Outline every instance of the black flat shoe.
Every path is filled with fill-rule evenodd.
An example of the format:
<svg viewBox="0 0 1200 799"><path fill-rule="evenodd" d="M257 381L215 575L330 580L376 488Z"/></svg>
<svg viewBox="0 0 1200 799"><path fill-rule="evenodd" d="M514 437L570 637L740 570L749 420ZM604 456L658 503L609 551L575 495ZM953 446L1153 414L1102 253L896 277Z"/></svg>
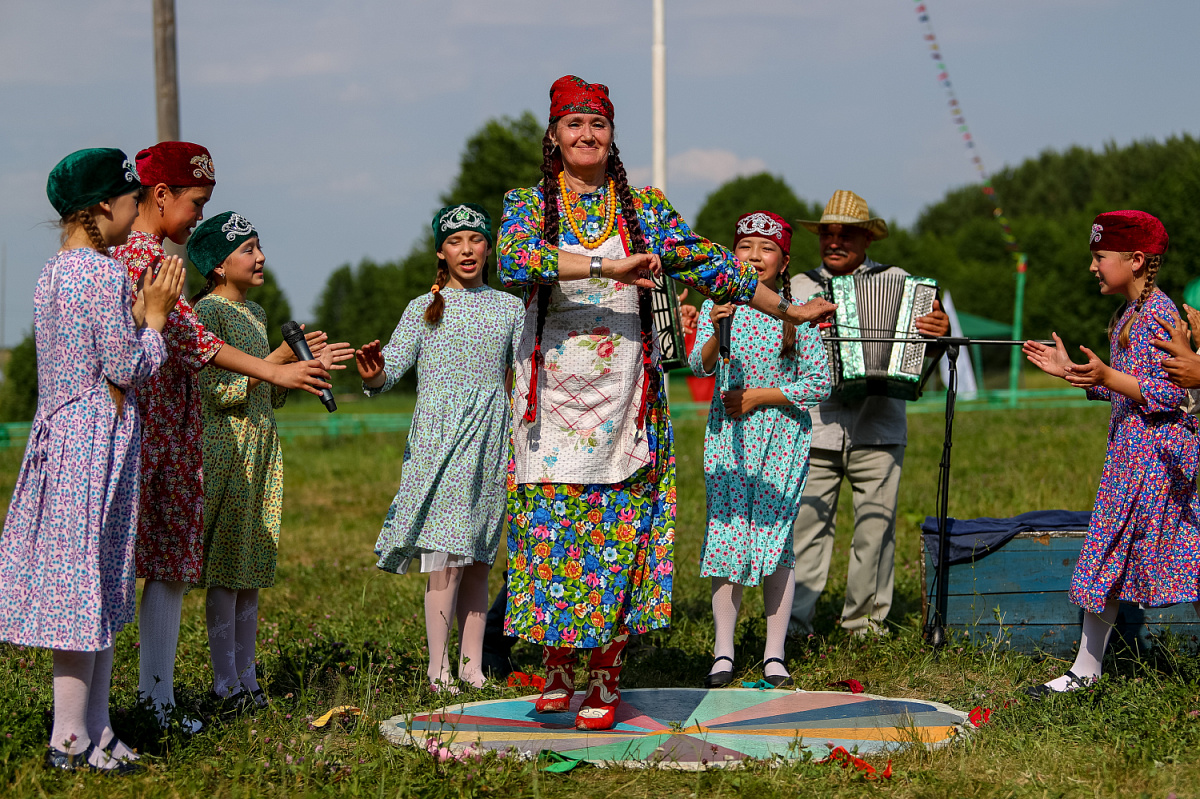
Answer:
<svg viewBox="0 0 1200 799"><path fill-rule="evenodd" d="M264 690L260 687L250 693L250 698L252 701L253 707L259 709L267 707L270 701L265 696Z"/></svg>
<svg viewBox="0 0 1200 799"><path fill-rule="evenodd" d="M784 675L769 676L765 675L765 669L768 664L773 663L778 663L786 669L786 664L781 658L768 658L763 662L764 672L764 680L773 686L773 688L790 688L794 687L794 682L789 673Z"/></svg>
<svg viewBox="0 0 1200 799"><path fill-rule="evenodd" d="M72 754L53 747L48 748L45 760L46 767L52 769L58 769L69 772L84 770L98 770L88 761L95 749L95 743L88 746L83 752Z"/></svg>
<svg viewBox="0 0 1200 799"><path fill-rule="evenodd" d="M704 684L706 688L717 688L729 685L734 679L734 673L732 669L713 673L706 676ZM731 666L734 665L734 661L731 657L725 656L715 657L713 664L714 666L722 660L726 660L730 662Z"/></svg>
<svg viewBox="0 0 1200 799"><path fill-rule="evenodd" d="M1067 686L1061 691L1057 691L1051 688L1046 684L1026 687L1022 689L1027 696L1036 701L1041 701L1050 696L1056 694L1066 693L1088 687L1092 681L1085 680L1069 670L1065 674L1068 680Z"/></svg>

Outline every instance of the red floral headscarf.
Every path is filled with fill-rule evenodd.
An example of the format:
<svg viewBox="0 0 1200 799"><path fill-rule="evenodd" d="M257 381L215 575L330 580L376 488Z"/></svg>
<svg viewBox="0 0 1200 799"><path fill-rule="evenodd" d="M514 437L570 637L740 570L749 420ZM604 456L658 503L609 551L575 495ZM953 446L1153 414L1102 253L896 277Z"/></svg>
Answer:
<svg viewBox="0 0 1200 799"><path fill-rule="evenodd" d="M556 80L550 90L550 119L556 119L569 114L599 114L612 121L614 117L614 108L609 96L609 88L602 84L589 84L577 76L569 75Z"/></svg>

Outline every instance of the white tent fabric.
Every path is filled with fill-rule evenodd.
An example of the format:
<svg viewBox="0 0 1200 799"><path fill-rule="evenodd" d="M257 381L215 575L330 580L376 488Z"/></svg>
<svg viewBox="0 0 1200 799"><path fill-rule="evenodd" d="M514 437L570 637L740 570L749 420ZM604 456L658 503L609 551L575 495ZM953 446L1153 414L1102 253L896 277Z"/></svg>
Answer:
<svg viewBox="0 0 1200 799"><path fill-rule="evenodd" d="M969 348L962 346L957 359L958 391L958 397L965 400L975 399L979 389L977 384L970 356ZM949 291L945 291L941 298L941 303L950 320L950 335L958 337L963 336L962 328L960 323ZM943 385L948 385L949 371L947 360L943 357L939 362L939 372Z"/></svg>

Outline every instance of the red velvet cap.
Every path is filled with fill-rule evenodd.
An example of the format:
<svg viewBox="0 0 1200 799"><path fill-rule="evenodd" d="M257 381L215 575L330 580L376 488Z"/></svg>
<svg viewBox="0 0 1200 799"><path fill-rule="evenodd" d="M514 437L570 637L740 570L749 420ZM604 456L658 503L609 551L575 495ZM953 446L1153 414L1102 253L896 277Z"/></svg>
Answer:
<svg viewBox="0 0 1200 799"><path fill-rule="evenodd" d="M1152 215L1138 210L1121 210L1102 213L1096 217L1091 229L1090 247L1092 251L1102 250L1116 252L1142 252L1146 254L1164 254L1168 248L1169 237L1161 221Z"/></svg>
<svg viewBox="0 0 1200 799"><path fill-rule="evenodd" d="M573 113L601 115L612 121L614 117L614 108L609 96L609 88L602 84L589 84L577 76L568 75L556 80L550 90L551 105L549 118L554 119Z"/></svg>
<svg viewBox="0 0 1200 799"><path fill-rule="evenodd" d="M163 184L173 187L215 186L215 173L210 153L205 147L193 143L168 141L159 143L138 153L136 159L137 170L144 186Z"/></svg>
<svg viewBox="0 0 1200 799"><path fill-rule="evenodd" d="M736 224L734 244L735 249L740 240L747 237L755 236L770 239L776 242L785 254L790 254L790 246L793 230L789 223L778 215L767 211L755 211L741 216Z"/></svg>

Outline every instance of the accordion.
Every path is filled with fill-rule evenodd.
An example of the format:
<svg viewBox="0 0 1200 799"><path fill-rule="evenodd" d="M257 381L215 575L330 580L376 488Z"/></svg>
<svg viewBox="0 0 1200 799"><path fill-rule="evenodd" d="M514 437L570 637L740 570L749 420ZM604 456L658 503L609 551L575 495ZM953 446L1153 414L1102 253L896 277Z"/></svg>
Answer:
<svg viewBox="0 0 1200 799"><path fill-rule="evenodd" d="M829 341L827 345L833 379L833 394L846 402L869 396L884 396L913 401L921 395L922 369L927 345L915 328L916 319L931 312L938 293L938 284L934 279L903 275L870 273L832 277L826 289L827 298L838 305L832 325L822 329L823 336L842 338L914 338L912 342Z"/></svg>
<svg viewBox="0 0 1200 799"><path fill-rule="evenodd" d="M651 290L651 302L655 334L660 348L662 369L666 372L688 365L680 323L678 301L673 281L664 274L655 277L655 288Z"/></svg>

